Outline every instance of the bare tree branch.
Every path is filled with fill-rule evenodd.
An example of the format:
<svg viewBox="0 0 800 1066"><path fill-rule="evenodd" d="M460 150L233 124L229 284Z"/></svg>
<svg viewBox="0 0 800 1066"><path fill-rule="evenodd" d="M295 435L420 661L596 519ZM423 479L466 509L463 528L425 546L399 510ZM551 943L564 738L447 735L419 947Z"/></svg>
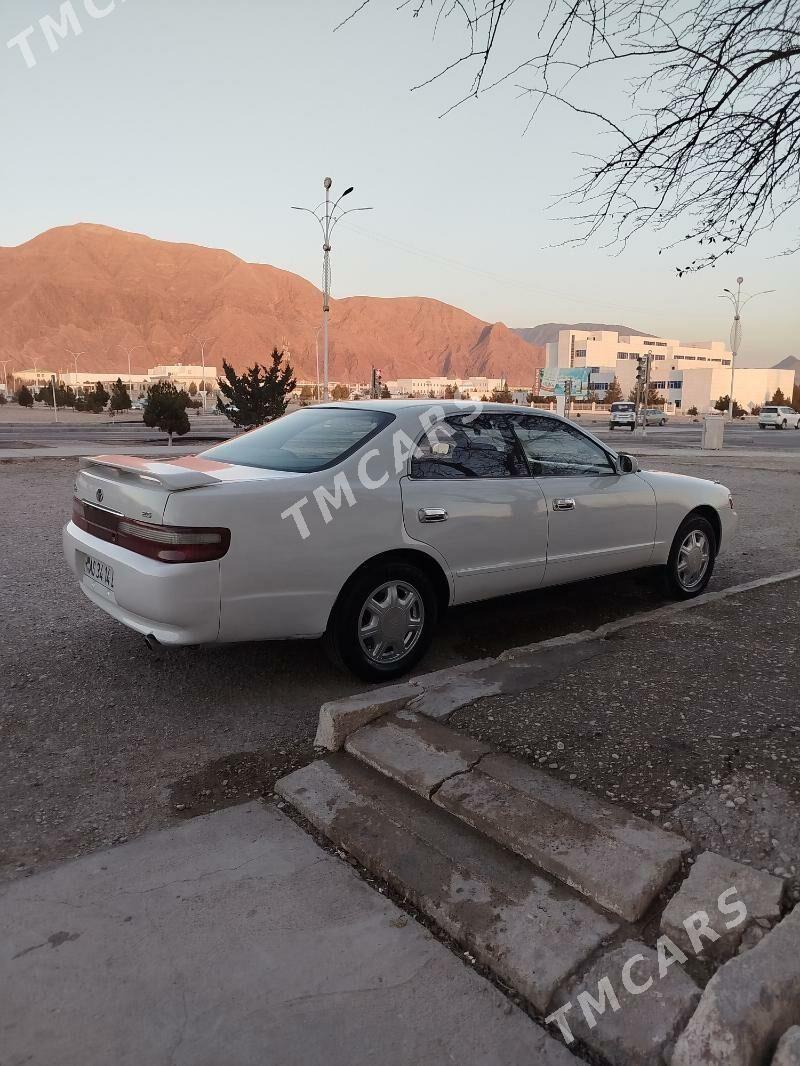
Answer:
<svg viewBox="0 0 800 1066"><path fill-rule="evenodd" d="M772 227L800 202L800 0L482 0L401 0L400 8L411 6L416 19L432 13L435 34L443 17L458 15L469 46L415 89L472 68L467 87L446 112L513 79L526 78L517 88L534 101L526 131L548 101L600 122L610 140L601 157L588 158L576 186L559 201L577 205L578 242L604 234L621 248L640 228L669 229L681 222L685 235L667 247L687 241L699 244L701 253L677 272L698 270L747 245L755 233ZM599 68L619 71L628 89L630 113L615 119L592 107L591 87L582 78ZM494 60L503 33L503 55L531 34L515 33L512 13L539 9L536 49L500 70ZM800 246L798 239L786 249L787 254ZM372 1L362 0L354 15Z"/></svg>

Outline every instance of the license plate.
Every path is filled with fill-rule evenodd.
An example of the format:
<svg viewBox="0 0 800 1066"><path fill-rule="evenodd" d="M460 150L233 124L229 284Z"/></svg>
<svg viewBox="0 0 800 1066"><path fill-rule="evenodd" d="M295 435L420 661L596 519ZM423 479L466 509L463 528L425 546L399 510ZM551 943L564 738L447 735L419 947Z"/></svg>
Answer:
<svg viewBox="0 0 800 1066"><path fill-rule="evenodd" d="M111 566L90 556L86 556L84 564L84 575L109 589L114 589L114 572Z"/></svg>

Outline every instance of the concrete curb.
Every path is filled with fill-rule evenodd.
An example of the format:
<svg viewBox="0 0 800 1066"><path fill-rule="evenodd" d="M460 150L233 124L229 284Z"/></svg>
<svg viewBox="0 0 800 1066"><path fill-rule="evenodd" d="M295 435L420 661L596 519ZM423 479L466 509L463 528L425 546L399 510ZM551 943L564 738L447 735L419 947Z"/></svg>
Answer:
<svg viewBox="0 0 800 1066"><path fill-rule="evenodd" d="M496 657L470 661L456 666L413 677L401 684L381 687L322 704L315 744L330 751L340 750L352 732L382 715L407 708L445 721L455 710L468 705L485 696L512 691L524 691L548 676L547 664L553 659L553 652L560 648L573 648L573 657L579 653L581 660L590 658L599 652L601 642L609 636L633 627L670 618L697 607L719 602L750 591L800 577L800 568L705 594L692 600L677 603L608 623L593 630L578 631L535 643L506 650ZM575 647L585 645L580 654Z"/></svg>

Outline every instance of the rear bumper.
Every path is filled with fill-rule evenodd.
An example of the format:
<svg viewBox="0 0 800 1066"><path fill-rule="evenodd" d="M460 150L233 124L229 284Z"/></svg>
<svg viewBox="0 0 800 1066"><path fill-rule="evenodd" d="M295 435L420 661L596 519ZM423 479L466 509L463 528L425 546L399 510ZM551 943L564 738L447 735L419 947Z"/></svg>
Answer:
<svg viewBox="0 0 800 1066"><path fill-rule="evenodd" d="M152 634L164 645L188 645L214 642L218 639L220 618L220 583L219 562L168 564L149 559L91 536L71 522L64 527L62 538L65 559L79 581L81 589L91 602L128 627L144 635ZM110 590L83 574L86 554L114 568L114 589Z"/></svg>

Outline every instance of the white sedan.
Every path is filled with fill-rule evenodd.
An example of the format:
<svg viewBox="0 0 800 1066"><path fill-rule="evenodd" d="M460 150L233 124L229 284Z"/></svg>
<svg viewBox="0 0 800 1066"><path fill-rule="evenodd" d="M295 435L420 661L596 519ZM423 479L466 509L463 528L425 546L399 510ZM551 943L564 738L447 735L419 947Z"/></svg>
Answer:
<svg viewBox="0 0 800 1066"><path fill-rule="evenodd" d="M64 553L89 600L152 642L179 645L324 636L335 657L364 679L386 680L408 671L428 649L438 618L448 606L645 567L660 567L674 597L692 598L707 586L720 548L735 530L737 520L729 490L713 482L675 474L641 471L634 457L617 453L584 430L558 416L504 405L410 400L327 404L302 409L194 456L162 461L114 455L84 459L76 481L73 517L63 531Z"/></svg>

